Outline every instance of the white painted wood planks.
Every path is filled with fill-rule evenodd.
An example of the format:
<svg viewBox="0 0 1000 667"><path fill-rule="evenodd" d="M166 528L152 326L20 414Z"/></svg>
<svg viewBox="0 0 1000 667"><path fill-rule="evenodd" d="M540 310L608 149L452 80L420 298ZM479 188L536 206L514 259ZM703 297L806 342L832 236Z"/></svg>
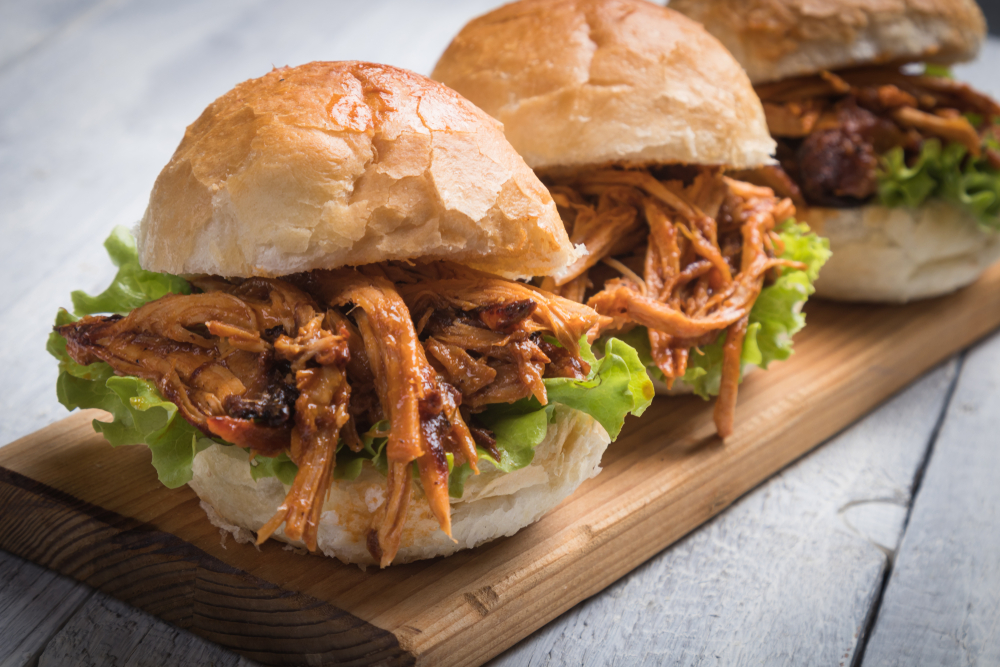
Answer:
<svg viewBox="0 0 1000 667"><path fill-rule="evenodd" d="M38 667L101 667L107 665L126 667L154 666L159 667L184 667L202 665L217 667L254 667L255 663L185 631L160 621L100 592L96 592L52 640L38 658Z"/></svg>
<svg viewBox="0 0 1000 667"><path fill-rule="evenodd" d="M996 335L969 352L938 439L935 443L863 663L875 667L886 665L1000 665L1000 335Z"/></svg>
<svg viewBox="0 0 1000 667"><path fill-rule="evenodd" d="M0 550L0 667L26 667L34 665L39 655L52 637L67 620L72 617L93 592L90 588L73 580Z"/></svg>

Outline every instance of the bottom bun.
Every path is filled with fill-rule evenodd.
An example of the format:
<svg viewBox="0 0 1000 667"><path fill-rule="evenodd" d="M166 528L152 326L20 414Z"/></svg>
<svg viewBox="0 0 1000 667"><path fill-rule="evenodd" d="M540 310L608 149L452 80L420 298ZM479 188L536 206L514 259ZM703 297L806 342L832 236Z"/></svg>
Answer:
<svg viewBox="0 0 1000 667"><path fill-rule="evenodd" d="M887 302L903 302L946 294L973 282L983 271L1000 258L1000 233L983 231L972 214L943 200L931 199L918 208L891 208L875 205L841 209L809 208L804 218L816 233L829 239L832 255L823 268L816 284L816 295L823 298L848 301Z"/></svg>
<svg viewBox="0 0 1000 667"><path fill-rule="evenodd" d="M601 425L587 414L557 404L545 439L536 447L532 465L504 474L485 461L480 462L480 474L467 477L463 498L451 500L453 542L440 529L418 484L414 486L399 550L393 563L402 563L454 553L515 532L539 519L586 480L600 472L600 460L611 439ZM202 500L211 522L240 540L247 541L247 531L257 531L276 513L288 489L277 478L252 479L246 451L237 447L214 445L196 456L190 485ZM369 565L376 563L367 550L366 539L374 511L385 501L385 478L368 464L356 480L335 480L324 505L318 532L318 547L324 554L352 564ZM287 539L281 527L272 537L300 547L303 543Z"/></svg>

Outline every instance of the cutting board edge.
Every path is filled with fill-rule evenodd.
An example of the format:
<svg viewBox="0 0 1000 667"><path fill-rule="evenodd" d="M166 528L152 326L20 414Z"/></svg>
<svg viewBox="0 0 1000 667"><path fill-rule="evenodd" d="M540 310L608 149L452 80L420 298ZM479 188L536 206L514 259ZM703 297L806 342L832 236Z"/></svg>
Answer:
<svg viewBox="0 0 1000 667"><path fill-rule="evenodd" d="M270 664L292 664L282 658L310 655L336 660L368 659L389 665L416 665L417 656L407 649L393 632L361 619L346 610L301 592L287 589L231 566L169 532L78 498L0 465L0 548L86 584L247 657ZM41 514L44 524L58 525L62 539L54 544L43 544L33 533ZM307 634L289 632L282 616L293 614L300 627L302 614L313 617ZM144 580L120 576L143 572ZM238 591L254 591L251 596L240 596ZM271 642L267 651L260 642ZM30 507L30 513L17 510Z"/></svg>

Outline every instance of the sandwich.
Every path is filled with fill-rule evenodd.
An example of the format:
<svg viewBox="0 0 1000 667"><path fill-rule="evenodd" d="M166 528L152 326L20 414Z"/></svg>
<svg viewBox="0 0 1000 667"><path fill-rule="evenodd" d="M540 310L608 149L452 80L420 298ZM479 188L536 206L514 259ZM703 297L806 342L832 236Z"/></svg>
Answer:
<svg viewBox="0 0 1000 667"><path fill-rule="evenodd" d="M948 65L974 58L986 33L983 15L973 0L929 0L921 2L871 3L854 0L832 0L819 5L798 0L747 2L728 0L673 0L669 5L700 22L726 45L743 65L762 100L770 132L777 141L781 172L768 174L777 190L799 201L802 216L830 241L834 254L816 288L821 297L853 301L900 302L946 294L972 282L1000 257L1000 108L994 100L951 77Z"/></svg>
<svg viewBox="0 0 1000 667"><path fill-rule="evenodd" d="M360 62L316 62L247 80L212 103L192 125L156 181L135 238L117 228L105 245L119 271L110 287L96 297L75 291L72 312L60 310L48 349L61 361L57 395L66 408L104 408L114 419L93 423L112 445L146 444L160 480L170 488L190 484L212 522L241 539L262 543L272 537L359 565L398 563L447 554L511 533L536 520L598 470L602 454L628 413L641 414L654 393L635 350L616 340L591 350L604 318L590 308L527 284L520 279L559 272L581 253L570 243L550 195L507 142L498 123L443 85L402 69Z"/></svg>
<svg viewBox="0 0 1000 667"><path fill-rule="evenodd" d="M502 122L508 139L551 191L572 243L585 245L587 253L541 283L542 288L591 307L610 320L600 326L603 336L624 340L635 346L662 391L691 390L703 397L717 396L714 415L717 432L724 438L733 433L738 386L745 372L791 355L792 336L805 325L801 309L828 254L827 243L795 220L793 203L768 188L731 177L726 170L745 170L770 165L775 144L768 134L762 107L745 73L725 48L699 25L676 12L641 0L525 0L506 5L472 21L455 37L437 64L432 77L450 86Z"/></svg>

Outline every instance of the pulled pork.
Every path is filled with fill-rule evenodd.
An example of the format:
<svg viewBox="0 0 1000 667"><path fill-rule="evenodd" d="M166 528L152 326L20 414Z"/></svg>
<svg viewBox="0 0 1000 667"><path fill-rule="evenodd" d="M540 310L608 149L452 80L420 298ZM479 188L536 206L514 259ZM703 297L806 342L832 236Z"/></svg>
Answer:
<svg viewBox="0 0 1000 667"><path fill-rule="evenodd" d="M473 423L476 412L490 404L534 396L546 404L544 377L585 377L589 369L580 357L578 343L582 336L594 337L605 320L589 308L543 291L456 266L440 263L420 266L374 265L354 270L320 271L277 279L255 278L236 283L213 277L194 281L201 293L165 296L124 316L88 317L56 329L66 338L68 353L80 364L105 361L120 375L133 375L153 382L164 397L177 405L182 416L205 433L249 449L251 455L275 456L286 451L299 470L282 506L257 534L261 543L283 524L285 534L315 550L323 504L331 486L338 445L361 451L361 434L383 419L390 422L386 452L389 465L386 500L377 510L366 539L370 553L384 568L396 555L412 493L411 467L415 466L430 507L443 531L451 535L447 455L477 471L477 441L489 451L496 445L489 431Z"/></svg>
<svg viewBox="0 0 1000 667"><path fill-rule="evenodd" d="M724 177L719 169L669 167L657 169L596 169L545 177L573 242L585 244L588 254L557 280L548 277L541 286L568 299L585 302L610 320L601 327L624 331L637 325L647 326L653 359L670 385L686 373L691 350L713 343L721 334L726 336L722 381L714 419L721 438L732 434L743 337L747 329L748 315L772 268L783 265L804 268L798 264L779 259L782 245L774 225L794 215L792 200L776 198L772 189Z"/></svg>
<svg viewBox="0 0 1000 667"><path fill-rule="evenodd" d="M908 160L917 156L925 139L933 137L965 145L971 157L979 157L985 152L993 167L1000 168L1000 152L983 146L983 136L996 130L992 120L1000 114L1000 105L965 84L946 78L905 74L893 67L865 67L785 80L757 86L771 133L778 142L778 159L809 205L849 206L862 204L876 194L878 156L895 147L902 147ZM787 196L797 196L796 187L782 192Z"/></svg>

